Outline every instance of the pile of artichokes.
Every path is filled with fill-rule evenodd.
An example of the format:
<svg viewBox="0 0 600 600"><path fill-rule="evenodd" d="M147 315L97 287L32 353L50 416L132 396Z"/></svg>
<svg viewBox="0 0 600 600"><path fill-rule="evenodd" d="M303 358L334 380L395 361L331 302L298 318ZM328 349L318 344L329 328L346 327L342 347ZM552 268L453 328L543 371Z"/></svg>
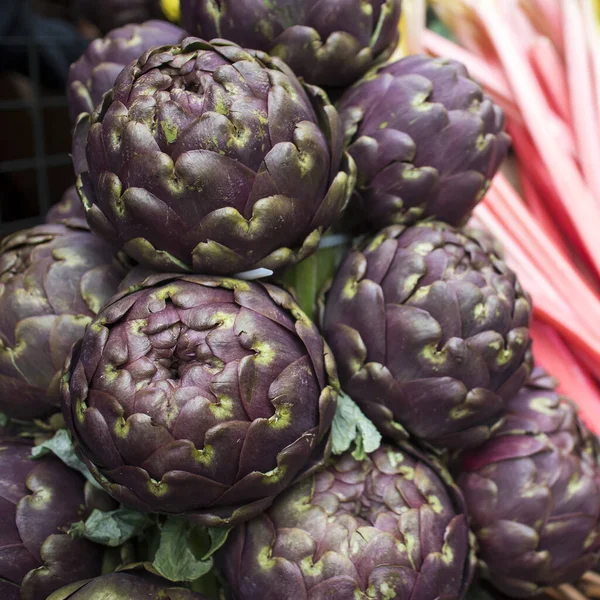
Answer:
<svg viewBox="0 0 600 600"><path fill-rule="evenodd" d="M422 56L397 57L401 0L222 0L181 0L181 27L157 20L123 26L94 41L71 69L68 91L72 121L75 182L43 224L4 238L0 253L0 597L10 600L176 599L285 600L461 600L477 577L508 597L522 598L579 578L600 556L600 470L598 442L579 419L574 403L556 393L556 381L537 367L530 339L531 300L488 233L467 226L472 209L483 197L510 146L501 111L459 63Z"/></svg>

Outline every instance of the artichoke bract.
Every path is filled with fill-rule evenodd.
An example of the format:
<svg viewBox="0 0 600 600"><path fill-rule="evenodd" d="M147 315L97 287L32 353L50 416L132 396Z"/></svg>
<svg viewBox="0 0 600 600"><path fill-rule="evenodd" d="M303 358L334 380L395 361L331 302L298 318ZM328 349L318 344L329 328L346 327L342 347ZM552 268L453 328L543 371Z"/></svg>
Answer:
<svg viewBox="0 0 600 600"><path fill-rule="evenodd" d="M47 600L96 600L100 599L125 600L205 600L205 596L177 586L169 582L128 573L113 573L86 581L82 581L65 587L52 594Z"/></svg>
<svg viewBox="0 0 600 600"><path fill-rule="evenodd" d="M347 453L323 471L284 492L267 512L232 531L218 557L234 600L326 599L331 600L387 600L393 598L412 598L416 600L458 599L463 597L471 580L473 563L467 520L461 495L448 478L410 449L383 446L360 463Z"/></svg>
<svg viewBox="0 0 600 600"><path fill-rule="evenodd" d="M263 50L284 60L298 76L302 76L308 83L324 86L341 87L355 83L375 62L382 62L391 56L398 43L401 0L353 0L342 2L335 0L276 0L270 3L259 0L226 0L216 3L209 0L181 0L182 24L190 33L204 37L229 39L245 47Z"/></svg>
<svg viewBox="0 0 600 600"><path fill-rule="evenodd" d="M75 441L95 477L115 499L143 511L189 515L190 520L203 525L226 526L249 518L268 507L275 496L295 479L321 464L329 449L329 431L337 401L335 365L315 325L310 322L287 293L271 285L200 276L157 275L115 298L89 326L81 343L75 346L63 383L63 413Z"/></svg>
<svg viewBox="0 0 600 600"><path fill-rule="evenodd" d="M411 223L431 216L457 226L464 224L475 206L483 196L506 154L510 145L510 138L504 131L503 111L483 94L481 87L469 77L466 68L456 61L413 55L385 66L346 91L338 104L351 154L357 163L358 180L353 202L355 210L376 229L387 225Z"/></svg>
<svg viewBox="0 0 600 600"><path fill-rule="evenodd" d="M111 31L104 37L92 41L83 55L70 67L67 85L70 119L75 122L80 113L91 113L101 101L104 94L112 88L118 76L126 65L137 59L150 48L176 44L183 40L187 34L180 28L166 21L152 20L139 25L129 24Z"/></svg>
<svg viewBox="0 0 600 600"><path fill-rule="evenodd" d="M85 220L85 212L77 192L75 184L66 190L59 202L51 207L46 216L45 223L61 223L74 219Z"/></svg>
<svg viewBox="0 0 600 600"><path fill-rule="evenodd" d="M91 233L85 221L72 219L65 223L42 225L18 232L4 239L0 245L0 411L13 418L22 419L42 418L60 410L59 383L63 366L73 343L81 337L86 326L115 292L128 267L127 262L118 257L106 243Z"/></svg>
<svg viewBox="0 0 600 600"><path fill-rule="evenodd" d="M315 252L323 232L341 215L355 184L355 165L344 152L340 118L322 90L302 85L286 65L262 53L251 53L228 41L216 40L211 43L188 37L181 45L148 51L139 61L126 67L93 115L80 118L75 130L73 156L79 179L78 188L92 229L119 246L142 264L163 271L229 275L256 268L278 269Z"/></svg>
<svg viewBox="0 0 600 600"><path fill-rule="evenodd" d="M539 372L509 403L503 423L491 440L476 450L465 453L460 460L461 473L457 481L464 493L469 509L472 529L478 539L480 571L496 588L512 597L526 597L540 593L544 587L573 582L596 565L600 554L600 470L598 460L598 441L579 420L575 406L567 399L557 394L552 380Z"/></svg>
<svg viewBox="0 0 600 600"><path fill-rule="evenodd" d="M366 243L364 249L350 253L340 268L326 297L322 322L324 334L335 356L342 386L384 434L401 439L406 432L436 448L460 448L477 445L487 439L506 402L524 384L529 372L529 328L531 302L512 271L487 246L475 231L463 232L443 223L432 221L410 227L400 226L389 227Z"/></svg>
<svg viewBox="0 0 600 600"><path fill-rule="evenodd" d="M114 501L56 458L49 456L36 460L31 460L31 446L27 443L2 439L0 443L0 558L0 594L3 600L44 600L55 590L69 583L101 574L104 552L103 547L84 539L76 539L65 533L72 524L86 518L93 509L111 510L117 507Z"/></svg>

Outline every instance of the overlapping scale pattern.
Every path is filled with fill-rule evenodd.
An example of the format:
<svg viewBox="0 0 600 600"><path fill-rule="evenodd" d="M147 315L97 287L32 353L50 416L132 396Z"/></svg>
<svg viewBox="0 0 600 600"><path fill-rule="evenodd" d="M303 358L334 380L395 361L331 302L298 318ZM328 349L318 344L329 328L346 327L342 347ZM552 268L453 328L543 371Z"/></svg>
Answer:
<svg viewBox="0 0 600 600"><path fill-rule="evenodd" d="M0 411L13 418L24 419L41 418L59 410L59 381L66 358L72 346L83 334L85 327L116 291L130 265L118 255L102 240L91 233L85 221L74 218L66 222L42 225L18 232L5 238L0 246Z"/></svg>
<svg viewBox="0 0 600 600"><path fill-rule="evenodd" d="M259 0L222 0L217 3L210 0L181 0L182 25L193 34L208 38L223 38L231 40L245 47L262 50L283 59L295 73L309 83L327 87L344 87L356 82L374 63L386 61L398 45L398 25L401 9L401 0L278 0L270 2Z"/></svg>
<svg viewBox="0 0 600 600"><path fill-rule="evenodd" d="M478 540L478 553L482 574L501 591L512 597L528 597L540 593L544 587L576 581L586 571L596 566L600 552L600 474L597 440L580 421L574 403L555 392L555 381L537 369L531 380L508 404L506 414L500 427L483 447L465 454L459 462L461 473L456 480L464 493L468 505L472 528Z"/></svg>
<svg viewBox="0 0 600 600"><path fill-rule="evenodd" d="M154 47L177 44L185 38L186 34L182 29L165 21L151 20L138 25L131 23L110 31L105 37L93 40L83 55L71 65L67 83L67 91L70 118L74 122L81 113L91 113L102 100L103 95L112 88L118 76L126 65L137 59L148 50Z"/></svg>
<svg viewBox="0 0 600 600"><path fill-rule="evenodd" d="M316 250L323 232L339 218L354 187L355 163L344 154L339 116L320 89L302 85L283 63L264 54L251 53L230 42L216 40L212 44L189 37L176 47L152 50L124 70L96 113L78 120L73 150L79 189L91 227L145 265L165 271L230 274L261 267L275 270L299 260Z"/></svg>
<svg viewBox="0 0 600 600"><path fill-rule="evenodd" d="M68 586L59 590L46 600L96 600L103 598L114 600L130 600L134 599L155 600L205 600L204 596L185 588L177 587L174 583L154 577L150 577L146 574L141 575L136 572L119 572L105 575Z"/></svg>
<svg viewBox="0 0 600 600"><path fill-rule="evenodd" d="M503 111L487 97L478 83L470 78L465 67L456 61L413 55L383 67L345 92L338 105L345 129L350 153L357 163L358 179L353 208L376 228L396 224L412 223L423 218L432 217L456 225L464 225L475 205L480 201L508 151L511 139L504 131Z"/></svg>
<svg viewBox="0 0 600 600"><path fill-rule="evenodd" d="M317 330L286 292L273 286L201 276L164 276L154 276L114 300L99 314L75 349L62 392L65 418L94 475L116 499L141 510L175 514L187 513L202 524L226 525L247 519L267 507L275 496L300 475L321 463L328 450L328 432L336 405L336 375L331 356Z"/></svg>
<svg viewBox="0 0 600 600"><path fill-rule="evenodd" d="M487 439L507 400L517 392L528 376L529 324L532 304L513 273L476 232L460 231L440 222L428 221L409 227L390 227L366 243L364 249L352 252L341 266L325 299L323 330L336 359L343 388L386 435L402 438L405 429L417 438L434 446L456 448L474 446Z"/></svg>
<svg viewBox="0 0 600 600"><path fill-rule="evenodd" d="M461 496L447 477L408 447L383 446L363 461L357 461L349 454L344 455L323 471L285 492L267 512L233 531L219 558L231 590L231 598L241 600L293 598L299 600L387 600L391 598L411 598L415 600L460 599L469 585L473 565L467 521Z"/></svg>
<svg viewBox="0 0 600 600"><path fill-rule="evenodd" d="M3 600L45 600L55 590L67 584L83 579L100 575L102 571L104 548L87 540L72 537L66 533L72 524L87 518L93 509L114 510L117 504L103 492L85 481L82 475L70 469L57 459L49 456L36 460L31 459L31 444L4 438L0 442L0 593Z"/></svg>

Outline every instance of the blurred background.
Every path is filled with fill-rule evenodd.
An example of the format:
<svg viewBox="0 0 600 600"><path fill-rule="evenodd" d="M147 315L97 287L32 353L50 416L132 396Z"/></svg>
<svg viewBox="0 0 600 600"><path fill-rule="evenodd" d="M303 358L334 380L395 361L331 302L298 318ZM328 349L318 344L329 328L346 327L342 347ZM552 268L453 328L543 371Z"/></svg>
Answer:
<svg viewBox="0 0 600 600"><path fill-rule="evenodd" d="M70 64L80 56L91 40L118 26L162 16L159 0L3 0L0 4L0 132L3 142L0 146L0 237L8 233L40 222L50 206L58 201L67 187L73 184L74 178L69 156L71 141L65 87Z"/></svg>

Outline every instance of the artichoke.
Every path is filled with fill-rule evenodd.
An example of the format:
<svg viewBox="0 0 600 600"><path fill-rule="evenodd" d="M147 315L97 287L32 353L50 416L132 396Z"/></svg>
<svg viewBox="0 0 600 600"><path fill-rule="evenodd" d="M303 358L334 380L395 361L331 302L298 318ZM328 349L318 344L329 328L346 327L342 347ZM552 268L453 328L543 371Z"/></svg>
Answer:
<svg viewBox="0 0 600 600"><path fill-rule="evenodd" d="M117 506L105 493L93 486L80 475L52 456L47 456L38 460L31 460L31 446L27 443L2 439L0 445L0 593L3 600L44 600L55 590L69 583L101 574L104 552L102 547L87 540L71 538L65 531L74 523L86 518L93 509L112 510Z"/></svg>
<svg viewBox="0 0 600 600"><path fill-rule="evenodd" d="M342 151L343 142L339 117L320 89L301 85L285 64L262 53L252 54L229 41L217 40L211 44L189 37L180 46L152 50L122 71L113 89L92 116L81 117L76 126L73 153L87 219L95 231L124 249L141 264L164 271L232 274L253 268L277 269L304 258L317 248L322 232L340 216L354 187L354 163Z"/></svg>
<svg viewBox="0 0 600 600"><path fill-rule="evenodd" d="M218 556L231 589L231 598L237 600L325 599L332 600L389 600L397 597L427 600L463 598L470 581L473 563L467 521L461 495L448 478L408 447L401 449L384 445L361 463L346 453L326 470L298 484L280 496L267 512L234 530Z"/></svg>
<svg viewBox="0 0 600 600"><path fill-rule="evenodd" d="M586 571L596 565L600 552L600 473L597 441L579 420L574 405L556 392L553 381L538 371L529 383L509 402L505 418L493 437L482 448L463 454L460 464L462 472L458 479L468 504L472 528L478 539L481 572L496 588L512 597L526 597L540 593L545 586L553 586L575 581Z"/></svg>
<svg viewBox="0 0 600 600"><path fill-rule="evenodd" d="M94 40L83 55L70 68L67 85L67 93L69 104L69 113L71 120L75 122L80 113L91 113L101 101L104 94L112 88L118 76L127 64L137 59L150 48L176 44L182 41L186 34L182 29L165 21L152 20L140 25L129 24L111 31L105 37Z"/></svg>
<svg viewBox="0 0 600 600"><path fill-rule="evenodd" d="M156 578L148 578L126 573L113 573L86 581L82 581L65 587L57 591L48 598L48 600L97 600L102 599L115 600L205 600L203 595L176 586L166 581L161 581Z"/></svg>
<svg viewBox="0 0 600 600"><path fill-rule="evenodd" d="M350 253L340 268L326 297L323 318L323 331L337 362L342 386L384 434L397 438L403 438L404 428L418 439L438 448L460 448L477 445L487 439L506 402L524 384L529 372L529 328L531 302L511 270L490 249L477 233L457 230L441 222L429 221L411 227L392 226L373 238L363 249Z"/></svg>
<svg viewBox="0 0 600 600"><path fill-rule="evenodd" d="M469 77L465 67L456 61L413 55L383 67L378 72L367 77L345 93L338 105L346 133L350 153L356 162L358 173L357 187L353 202L355 211L377 228L397 224L409 224L428 216L456 225L464 225L471 211L483 196L509 148L511 138L503 131L504 119L501 109L483 94L481 87Z"/></svg>
<svg viewBox="0 0 600 600"><path fill-rule="evenodd" d="M0 411L13 418L22 419L41 418L59 410L59 381L66 357L73 343L81 337L86 326L115 291L126 272L126 263L120 260L104 242L92 234L84 221L73 219L67 223L42 225L16 233L4 239L0 245Z"/></svg>
<svg viewBox="0 0 600 600"><path fill-rule="evenodd" d="M355 83L374 63L386 61L397 47L401 6L401 0L353 0L342 2L335 0L275 0L269 3L258 0L222 0L217 3L211 0L181 0L181 17L184 28L193 34L208 38L226 38L246 47L265 51L284 60L298 76L302 76L308 83L324 86L342 87Z"/></svg>
<svg viewBox="0 0 600 600"><path fill-rule="evenodd" d="M46 216L45 223L60 223L74 219L85 220L85 212L77 192L75 184L66 190L61 199L60 202L51 207Z"/></svg>
<svg viewBox="0 0 600 600"><path fill-rule="evenodd" d="M63 382L63 414L74 439L94 476L115 499L138 510L185 515L200 525L225 526L250 518L270 505L274 497L299 476L321 464L329 449L328 432L337 402L335 366L318 331L286 292L270 285L204 276L156 275L112 300L89 326L81 343L75 345Z"/></svg>

